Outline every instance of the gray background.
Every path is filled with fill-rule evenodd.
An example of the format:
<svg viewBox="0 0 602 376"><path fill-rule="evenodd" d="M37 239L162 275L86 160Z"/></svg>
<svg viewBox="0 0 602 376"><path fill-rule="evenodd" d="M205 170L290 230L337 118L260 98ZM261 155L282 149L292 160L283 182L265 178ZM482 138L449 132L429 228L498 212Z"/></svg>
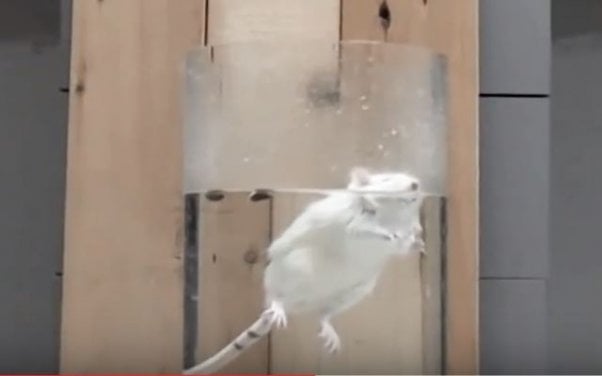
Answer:
<svg viewBox="0 0 602 376"><path fill-rule="evenodd" d="M550 269L549 253L550 183L550 140L551 36L551 0L480 0L480 144L480 202L481 228L480 291L481 369L483 373L525 374L546 372L548 355L547 298Z"/></svg>
<svg viewBox="0 0 602 376"><path fill-rule="evenodd" d="M56 0L0 0L0 277L0 373L48 373L57 371L60 319L60 306L66 147L67 95L59 89L68 86L69 58L69 3Z"/></svg>
<svg viewBox="0 0 602 376"><path fill-rule="evenodd" d="M481 168L481 361L483 373L602 373L602 299L597 298L602 281L601 222L602 159L602 0L480 0ZM0 211L0 302L0 373L57 372L60 319L60 297L67 114L67 95L59 89L68 86L70 23L70 0L29 0L0 0Z"/></svg>
<svg viewBox="0 0 602 376"><path fill-rule="evenodd" d="M553 38L551 151L552 181L551 187L550 246L550 277L548 281L548 307L549 367L556 373L602 373L602 300L600 292L602 285L602 217L602 1L592 0L554 1Z"/></svg>
<svg viewBox="0 0 602 376"><path fill-rule="evenodd" d="M602 0L481 0L481 232L481 358L483 373L513 373L602 374L602 300L598 296L602 281L602 245L600 241L602 204L602 82Z"/></svg>
<svg viewBox="0 0 602 376"><path fill-rule="evenodd" d="M68 86L70 42L70 4L65 0L0 0L0 128L0 277L0 373L48 373L57 371L60 322L60 307L65 176L67 107L68 94L59 90Z"/></svg>

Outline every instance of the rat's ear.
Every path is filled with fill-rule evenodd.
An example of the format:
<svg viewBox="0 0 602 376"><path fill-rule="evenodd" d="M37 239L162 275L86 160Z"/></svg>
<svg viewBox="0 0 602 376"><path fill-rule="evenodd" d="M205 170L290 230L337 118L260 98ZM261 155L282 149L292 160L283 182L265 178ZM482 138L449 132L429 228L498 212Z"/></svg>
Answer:
<svg viewBox="0 0 602 376"><path fill-rule="evenodd" d="M370 180L370 173L367 169L360 167L354 167L351 171L350 176L350 180L349 187L360 187L369 184Z"/></svg>

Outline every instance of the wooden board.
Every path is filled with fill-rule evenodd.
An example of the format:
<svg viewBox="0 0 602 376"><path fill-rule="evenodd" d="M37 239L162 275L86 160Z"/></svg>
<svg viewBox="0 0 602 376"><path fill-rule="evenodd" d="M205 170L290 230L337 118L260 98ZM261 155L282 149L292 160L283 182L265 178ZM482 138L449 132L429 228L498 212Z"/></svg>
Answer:
<svg viewBox="0 0 602 376"><path fill-rule="evenodd" d="M421 212L421 223L424 231L425 251L425 256L421 258L422 320L423 368L421 374L443 374L443 340L445 336L443 330L444 298L445 290L443 286L443 280L446 272L444 263L445 255L445 231L444 226L445 200L439 197L428 197L424 200Z"/></svg>
<svg viewBox="0 0 602 376"><path fill-rule="evenodd" d="M200 226L199 235L199 304L198 327L199 348L197 361L202 361L220 350L258 318L263 308L263 272L265 264L265 252L270 240L270 200L250 201L248 192L226 193L220 201L211 201L201 195L199 219ZM262 339L219 373L244 373L265 374L268 370L268 339Z"/></svg>
<svg viewBox="0 0 602 376"><path fill-rule="evenodd" d="M386 40L392 42L403 42L429 47L446 55L448 59L448 77L450 129L449 135L448 258L446 344L446 368L449 373L478 373L478 159L478 0L389 0L342 0L342 36L343 40L354 39Z"/></svg>
<svg viewBox="0 0 602 376"><path fill-rule="evenodd" d="M340 5L339 0L209 0L208 8L207 43L213 45L236 42L269 40L292 41L300 38L326 41L330 40L337 41L339 34L339 19Z"/></svg>
<svg viewBox="0 0 602 376"><path fill-rule="evenodd" d="M76 0L74 4L71 77L63 305L61 355L61 373L160 373L179 372L182 364L183 281L182 268L182 238L183 202L181 194L180 85L184 52L203 39L205 5L203 0L97 0Z"/></svg>

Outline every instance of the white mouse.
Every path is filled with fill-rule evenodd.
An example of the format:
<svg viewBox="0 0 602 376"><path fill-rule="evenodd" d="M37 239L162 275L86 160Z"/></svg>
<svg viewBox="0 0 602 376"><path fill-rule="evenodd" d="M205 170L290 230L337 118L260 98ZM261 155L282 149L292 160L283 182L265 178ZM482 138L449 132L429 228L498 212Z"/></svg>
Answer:
<svg viewBox="0 0 602 376"><path fill-rule="evenodd" d="M269 333L273 326L280 327L287 326L287 314L317 313L321 318L319 336L323 339L325 348L330 352L339 351L341 341L330 321L332 317L350 308L372 292L387 260L394 255L402 255L411 251L412 247L418 246L423 251L419 213L421 202L419 179L404 173L372 173L362 168L354 168L351 173L350 181L345 191L337 191L309 205L278 238L273 241L267 250L269 262L264 275L264 287L267 307L257 321L219 352L204 362L185 371L184 374L204 374L216 372L261 338Z"/></svg>

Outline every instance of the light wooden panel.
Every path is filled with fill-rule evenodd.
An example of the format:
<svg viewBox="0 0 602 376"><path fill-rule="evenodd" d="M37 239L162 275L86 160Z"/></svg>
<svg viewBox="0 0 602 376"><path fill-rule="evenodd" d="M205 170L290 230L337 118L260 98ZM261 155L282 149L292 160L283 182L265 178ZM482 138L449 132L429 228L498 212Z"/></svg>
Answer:
<svg viewBox="0 0 602 376"><path fill-rule="evenodd" d="M61 372L66 373L156 373L179 372L182 364L183 289L182 262L182 228L183 212L181 190L180 69L184 52L203 38L205 5L203 0L75 0L73 14L73 41L70 106L65 252L61 355Z"/></svg>
<svg viewBox="0 0 602 376"><path fill-rule="evenodd" d="M234 42L265 40L286 40L293 41L298 38L337 41L339 34L339 21L340 5L339 0L208 0L208 24L207 39L208 43L213 45Z"/></svg>
<svg viewBox="0 0 602 376"><path fill-rule="evenodd" d="M446 55L448 59L450 121L449 144L448 257L446 344L446 366L449 373L476 373L478 369L478 229L478 125L478 73L477 68L478 0L342 0L342 39L366 39L408 43L429 47Z"/></svg>
<svg viewBox="0 0 602 376"><path fill-rule="evenodd" d="M249 200L248 193L227 193L220 201L211 201L201 196L200 214L199 281L199 348L197 361L204 360L220 350L258 318L263 309L263 272L265 264L264 251L269 244L270 226L270 200L254 201ZM219 373L251 373L260 374L268 372L268 339L262 339Z"/></svg>

